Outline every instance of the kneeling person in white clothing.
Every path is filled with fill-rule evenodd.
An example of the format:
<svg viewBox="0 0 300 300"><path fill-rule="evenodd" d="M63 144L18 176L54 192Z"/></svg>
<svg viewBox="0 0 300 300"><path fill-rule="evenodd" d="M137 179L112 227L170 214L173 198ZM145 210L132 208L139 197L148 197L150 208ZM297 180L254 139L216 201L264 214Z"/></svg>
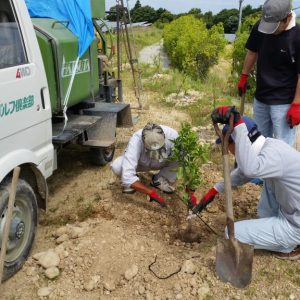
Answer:
<svg viewBox="0 0 300 300"><path fill-rule="evenodd" d="M176 171L177 163L169 161L173 146L172 140L175 140L178 136L178 132L167 126L152 124L148 123L143 129L136 131L130 139L124 154L112 162L111 166L113 171L116 175L121 177L123 188L123 192L130 193L137 191L149 195L150 201L154 201L165 207L166 205L165 200L159 196L155 190L146 186L142 183L137 175L137 172L146 172L155 170L159 170L158 174L153 176L152 179L151 185L166 193L170 193L174 192L174 187L169 184L174 183L176 179Z"/></svg>
<svg viewBox="0 0 300 300"><path fill-rule="evenodd" d="M253 178L261 178L265 181L258 206L258 219L240 221L235 223L235 238L244 243L254 245L255 249L271 250L277 258L295 260L300 258L300 162L300 153L284 142L276 139L263 137L259 132L254 121L244 116L242 118L233 106L223 106L215 109L212 114L213 121L217 123L228 124L231 113L235 115L234 124L234 128L228 148L235 156L238 167L231 172L231 183L233 187L240 186L248 182ZM216 194L224 191L224 182L221 181L208 191L197 206L193 208L193 213L199 213L215 198ZM227 124L223 130L223 135L225 135L229 127Z"/></svg>

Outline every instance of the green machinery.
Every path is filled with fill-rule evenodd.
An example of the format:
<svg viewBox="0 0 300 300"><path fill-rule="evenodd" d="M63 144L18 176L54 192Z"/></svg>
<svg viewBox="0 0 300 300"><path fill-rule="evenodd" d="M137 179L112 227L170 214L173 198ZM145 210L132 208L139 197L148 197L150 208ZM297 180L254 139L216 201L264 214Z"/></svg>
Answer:
<svg viewBox="0 0 300 300"><path fill-rule="evenodd" d="M68 28L68 23L63 20L56 20L48 18L32 18L43 60L48 82L53 119L53 142L56 147L61 147L75 141L80 144L91 148L96 164L103 165L113 158L116 126L132 126L130 106L122 102L115 103L116 93L115 89L121 84L103 67L107 62L106 52L107 46L106 35L99 31L99 23L105 15L105 0L91 0L92 18L95 25L95 39L86 52L80 59L76 70L76 74L68 102L68 120L67 127L65 127L62 113L65 99L72 74L74 70L78 52L78 39ZM96 32L101 41L102 46L99 50L97 46L99 41L96 37Z"/></svg>

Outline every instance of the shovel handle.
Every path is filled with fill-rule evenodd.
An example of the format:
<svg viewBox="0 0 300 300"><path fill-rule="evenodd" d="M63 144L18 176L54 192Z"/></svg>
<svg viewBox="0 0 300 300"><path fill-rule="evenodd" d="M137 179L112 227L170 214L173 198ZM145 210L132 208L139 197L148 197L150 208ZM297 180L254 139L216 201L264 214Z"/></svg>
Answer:
<svg viewBox="0 0 300 300"><path fill-rule="evenodd" d="M243 93L242 93L241 97L240 101L241 100L240 110L240 114L243 115L244 113L244 109L245 99L245 95L247 94Z"/></svg>
<svg viewBox="0 0 300 300"><path fill-rule="evenodd" d="M234 238L234 218L233 214L232 193L230 173L229 156L228 150L229 138L233 130L234 116L232 112L230 117L229 124L229 128L227 131L225 136L224 137L217 123L214 123L214 128L218 136L220 137L221 141L222 148L223 166L224 183L225 193L226 208L227 220L227 226L229 238L232 239Z"/></svg>

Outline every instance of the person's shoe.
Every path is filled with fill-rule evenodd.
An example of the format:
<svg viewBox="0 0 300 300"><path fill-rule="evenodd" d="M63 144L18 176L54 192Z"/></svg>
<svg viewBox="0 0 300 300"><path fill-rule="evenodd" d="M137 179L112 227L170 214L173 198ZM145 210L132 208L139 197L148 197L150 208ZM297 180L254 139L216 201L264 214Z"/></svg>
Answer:
<svg viewBox="0 0 300 300"><path fill-rule="evenodd" d="M160 177L156 179L155 178L153 175L151 185L152 186L159 189L165 193L170 194L174 192L175 190L175 188L169 184L169 183L164 177Z"/></svg>
<svg viewBox="0 0 300 300"><path fill-rule="evenodd" d="M123 193L127 194L131 194L135 193L135 189L129 188L131 187L126 188L124 187L122 191Z"/></svg>
<svg viewBox="0 0 300 300"><path fill-rule="evenodd" d="M300 259L300 246L297 246L294 250L289 253L273 252L272 252L275 257L280 259L287 260L295 260Z"/></svg>

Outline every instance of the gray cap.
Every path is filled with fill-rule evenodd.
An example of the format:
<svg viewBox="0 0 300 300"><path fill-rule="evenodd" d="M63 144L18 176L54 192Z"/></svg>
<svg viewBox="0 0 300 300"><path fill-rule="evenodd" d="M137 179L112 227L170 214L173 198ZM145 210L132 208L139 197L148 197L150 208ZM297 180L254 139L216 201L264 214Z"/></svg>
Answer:
<svg viewBox="0 0 300 300"><path fill-rule="evenodd" d="M258 28L259 31L266 34L272 34L276 31L279 26L281 21L286 18L291 11L291 1L289 0L268 0L264 3L263 7L262 12L263 15Z"/></svg>
<svg viewBox="0 0 300 300"><path fill-rule="evenodd" d="M159 161L163 161L167 157L165 145L165 135L163 130L161 126L151 123L149 123L143 128L142 133L142 138L144 145L145 149L149 152L149 157Z"/></svg>

